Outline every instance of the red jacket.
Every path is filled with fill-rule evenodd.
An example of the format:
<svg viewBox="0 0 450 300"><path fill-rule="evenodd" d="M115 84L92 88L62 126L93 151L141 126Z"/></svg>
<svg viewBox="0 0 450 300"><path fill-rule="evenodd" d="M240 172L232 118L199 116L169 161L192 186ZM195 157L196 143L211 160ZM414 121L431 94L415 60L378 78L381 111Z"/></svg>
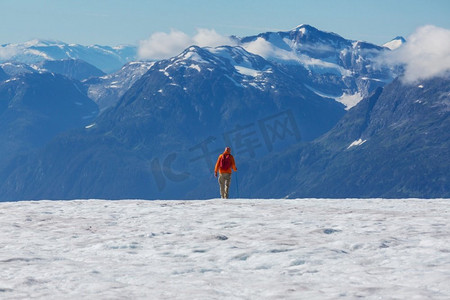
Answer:
<svg viewBox="0 0 450 300"><path fill-rule="evenodd" d="M221 169L220 166L220 161L223 155L225 154L229 154L225 152L220 155L219 156L216 163L214 172L217 174L217 172L222 173L232 173L232 169L235 171L237 171L234 158L230 153L231 162L231 166L227 169Z"/></svg>

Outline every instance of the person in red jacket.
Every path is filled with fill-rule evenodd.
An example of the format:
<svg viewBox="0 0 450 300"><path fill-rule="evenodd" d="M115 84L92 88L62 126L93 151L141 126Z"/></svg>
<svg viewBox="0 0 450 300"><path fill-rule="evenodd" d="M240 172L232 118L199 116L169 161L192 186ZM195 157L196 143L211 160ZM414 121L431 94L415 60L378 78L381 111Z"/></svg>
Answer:
<svg viewBox="0 0 450 300"><path fill-rule="evenodd" d="M217 177L219 171L218 183L219 181L221 198L223 199L227 199L229 194L229 188L231 181L231 176L232 170L237 171L234 158L231 154L231 147L226 147L224 152L219 156L216 163L214 173L215 171L215 177Z"/></svg>

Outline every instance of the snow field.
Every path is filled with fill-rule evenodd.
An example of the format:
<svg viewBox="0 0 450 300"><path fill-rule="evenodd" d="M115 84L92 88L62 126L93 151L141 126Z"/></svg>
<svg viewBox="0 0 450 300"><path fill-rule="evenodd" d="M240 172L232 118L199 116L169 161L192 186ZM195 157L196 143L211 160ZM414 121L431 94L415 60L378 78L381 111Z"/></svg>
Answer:
<svg viewBox="0 0 450 300"><path fill-rule="evenodd" d="M450 299L450 227L449 200L441 199L430 200L410 199L391 200L381 199L340 199L256 200L236 199L224 200L215 199L207 201L142 201L134 200L112 201L93 200L18 202L0 203L0 225L2 229L0 248L0 299L284 299Z"/></svg>

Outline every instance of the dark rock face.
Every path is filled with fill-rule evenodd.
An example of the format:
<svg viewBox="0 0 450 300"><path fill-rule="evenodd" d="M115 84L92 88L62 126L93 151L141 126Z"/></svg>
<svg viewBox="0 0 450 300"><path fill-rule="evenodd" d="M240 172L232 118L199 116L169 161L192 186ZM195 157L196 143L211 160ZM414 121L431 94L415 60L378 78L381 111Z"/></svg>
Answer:
<svg viewBox="0 0 450 300"><path fill-rule="evenodd" d="M18 154L33 150L44 145L58 134L73 128L79 128L87 125L95 119L98 113L98 107L80 91L80 84L61 76L48 73L41 74L33 73L17 77L0 83L0 139L3 141L0 148L2 166L10 158Z"/></svg>
<svg viewBox="0 0 450 300"><path fill-rule="evenodd" d="M99 69L92 65L82 60L70 59L66 59L64 60L47 60L36 64L39 68L55 73L63 75L71 79L82 80L88 79L92 77L99 77L105 75L105 73Z"/></svg>
<svg viewBox="0 0 450 300"><path fill-rule="evenodd" d="M0 66L0 81L6 80L8 77L8 76Z"/></svg>

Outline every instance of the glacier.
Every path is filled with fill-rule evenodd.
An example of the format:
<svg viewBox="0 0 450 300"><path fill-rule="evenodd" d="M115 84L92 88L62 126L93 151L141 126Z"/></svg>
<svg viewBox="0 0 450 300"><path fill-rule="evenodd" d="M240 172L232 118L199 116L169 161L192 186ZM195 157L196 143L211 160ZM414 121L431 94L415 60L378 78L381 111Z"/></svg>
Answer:
<svg viewBox="0 0 450 300"><path fill-rule="evenodd" d="M450 224L449 199L231 199L225 200L213 199L204 201L86 200L60 201L29 201L0 203L0 223L2 230L0 249L0 298L5 299L187 299L357 299L450 299Z"/></svg>

